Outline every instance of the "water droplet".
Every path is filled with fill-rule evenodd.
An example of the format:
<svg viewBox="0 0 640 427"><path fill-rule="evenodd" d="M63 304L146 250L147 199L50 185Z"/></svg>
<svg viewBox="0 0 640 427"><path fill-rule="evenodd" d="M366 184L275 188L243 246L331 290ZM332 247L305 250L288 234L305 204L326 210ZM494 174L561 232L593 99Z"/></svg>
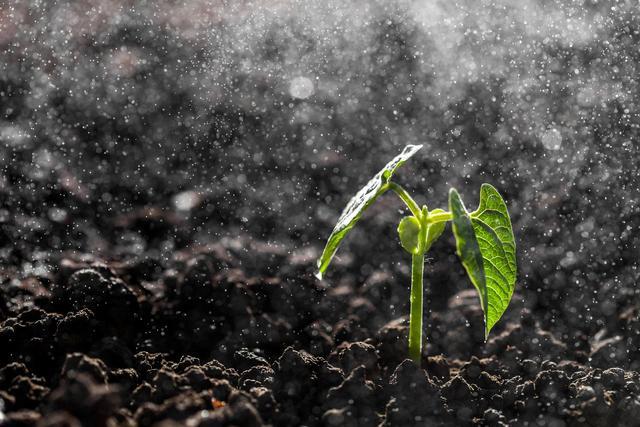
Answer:
<svg viewBox="0 0 640 427"><path fill-rule="evenodd" d="M314 92L314 87L313 83L310 78L300 76L292 79L290 83L289 90L290 95L295 98L301 99L305 99L311 96Z"/></svg>

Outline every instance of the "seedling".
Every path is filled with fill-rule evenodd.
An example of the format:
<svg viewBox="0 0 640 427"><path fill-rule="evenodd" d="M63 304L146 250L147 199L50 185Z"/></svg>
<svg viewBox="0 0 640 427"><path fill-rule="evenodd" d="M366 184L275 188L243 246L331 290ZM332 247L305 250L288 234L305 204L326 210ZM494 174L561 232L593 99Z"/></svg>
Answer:
<svg viewBox="0 0 640 427"><path fill-rule="evenodd" d="M363 213L376 199L387 191L392 190L406 205L412 215L402 218L397 228L401 245L412 257L409 341L409 357L419 365L422 351L423 277L425 255L444 230L447 222L451 221L458 255L472 283L477 290L484 317L485 341L490 331L502 316L512 298L516 277L515 242L510 219L505 202L495 188L488 184L482 184L480 191L480 200L478 208L472 212L467 211L457 191L452 188L449 193L449 212L442 209L428 210L427 205L419 207L412 197L398 184L391 180L392 174L408 159L421 149L423 145L408 145L364 186L349 202L339 218L317 263L318 268L317 277L322 278L342 240L355 225Z"/></svg>

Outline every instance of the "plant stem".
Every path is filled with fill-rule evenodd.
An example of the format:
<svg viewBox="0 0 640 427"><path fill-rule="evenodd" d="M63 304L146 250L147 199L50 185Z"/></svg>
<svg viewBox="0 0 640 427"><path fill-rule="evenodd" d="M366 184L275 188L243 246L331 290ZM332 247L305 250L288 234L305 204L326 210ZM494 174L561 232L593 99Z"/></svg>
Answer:
<svg viewBox="0 0 640 427"><path fill-rule="evenodd" d="M423 309L423 281L424 259L424 253L414 253L412 256L412 279L411 284L410 307L409 345L409 356L416 364L421 365L422 345L422 331Z"/></svg>
<svg viewBox="0 0 640 427"><path fill-rule="evenodd" d="M387 184L389 189L393 190L404 202L410 210L415 217L419 219L421 218L421 211L418 205L402 186L394 182L388 182Z"/></svg>
<svg viewBox="0 0 640 427"><path fill-rule="evenodd" d="M439 212L441 213L436 213L429 216L428 219L428 223L435 223L448 221L452 220L452 213L450 212Z"/></svg>

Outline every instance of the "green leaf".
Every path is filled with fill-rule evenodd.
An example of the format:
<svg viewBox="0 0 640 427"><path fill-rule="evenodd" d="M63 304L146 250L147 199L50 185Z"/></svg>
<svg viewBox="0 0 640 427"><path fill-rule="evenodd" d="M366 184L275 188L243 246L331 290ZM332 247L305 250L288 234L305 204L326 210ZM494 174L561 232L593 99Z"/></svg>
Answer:
<svg viewBox="0 0 640 427"><path fill-rule="evenodd" d="M458 193L455 189L451 189L449 195L449 208L452 214L452 227L456 242L457 253L472 283L476 288L479 294L481 305L484 313L485 325L487 322L487 308L488 304L486 279L483 264L483 259L471 220L470 216L466 210Z"/></svg>
<svg viewBox="0 0 640 427"><path fill-rule="evenodd" d="M480 194L480 201L478 209L471 214L472 221L478 243L483 256L489 306L487 321L487 334L499 320L509 304L514 291L517 272L516 261L515 240L509 215L506 204L496 189L488 184L482 184Z"/></svg>
<svg viewBox="0 0 640 427"><path fill-rule="evenodd" d="M499 320L510 303L514 288L516 277L515 242L508 212L504 201L495 188L488 184L483 184L480 193L480 203L478 209L470 214L466 211L458 193L453 188L450 193L449 203L453 218L453 227L458 254L472 282L478 291L485 318L485 339L493 327Z"/></svg>
<svg viewBox="0 0 640 427"><path fill-rule="evenodd" d="M398 232L402 247L411 254L417 253L419 239L420 225L420 221L414 216L405 216L400 222L398 226Z"/></svg>
<svg viewBox="0 0 640 427"><path fill-rule="evenodd" d="M446 222L440 222L434 223L429 225L427 229L426 243L424 251L426 252L429 250L431 246L440 236L444 230L446 226ZM445 211L441 209L434 209L431 213L444 213Z"/></svg>
<svg viewBox="0 0 640 427"><path fill-rule="evenodd" d="M368 182L348 203L338 220L317 263L318 270L316 277L321 278L329 265L340 243L357 222L363 213L377 198L381 194L387 190L385 186L397 168L422 148L422 145L407 145L402 152L393 159Z"/></svg>

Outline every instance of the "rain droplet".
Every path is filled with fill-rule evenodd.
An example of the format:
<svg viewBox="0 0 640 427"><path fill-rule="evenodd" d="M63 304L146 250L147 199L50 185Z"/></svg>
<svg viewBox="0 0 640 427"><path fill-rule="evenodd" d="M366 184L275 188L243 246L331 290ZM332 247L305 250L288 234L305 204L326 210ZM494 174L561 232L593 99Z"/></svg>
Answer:
<svg viewBox="0 0 640 427"><path fill-rule="evenodd" d="M314 92L314 87L313 83L310 78L300 76L292 79L290 83L289 90L290 95L295 98L301 99L305 99L311 96Z"/></svg>
<svg viewBox="0 0 640 427"><path fill-rule="evenodd" d="M200 198L197 192L193 191L184 191L174 196L173 199L174 206L181 211L188 211L196 207L200 203Z"/></svg>
<svg viewBox="0 0 640 427"><path fill-rule="evenodd" d="M545 131L540 135L540 139L545 148L549 150L560 150L562 143L562 135L558 129L553 128Z"/></svg>

